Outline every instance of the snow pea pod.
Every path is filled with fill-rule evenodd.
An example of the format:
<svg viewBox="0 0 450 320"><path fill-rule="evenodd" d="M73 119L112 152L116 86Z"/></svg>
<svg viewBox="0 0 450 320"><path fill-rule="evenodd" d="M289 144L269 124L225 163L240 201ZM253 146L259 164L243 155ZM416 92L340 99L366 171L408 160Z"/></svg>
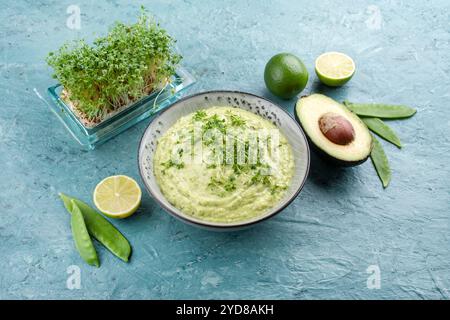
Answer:
<svg viewBox="0 0 450 320"><path fill-rule="evenodd" d="M366 124L369 129L377 134L381 137L397 146L397 147L402 148L401 142L399 138L392 128L388 126L385 122L378 118L365 117L361 117L361 120Z"/></svg>
<svg viewBox="0 0 450 320"><path fill-rule="evenodd" d="M87 229L92 236L94 237L110 251L119 258L126 262L128 262L131 252L131 247L127 239L105 218L95 210L85 203L80 200L73 198L60 192L60 196L65 206L69 213L73 213L74 206L73 206L71 201L73 200L82 213Z"/></svg>
<svg viewBox="0 0 450 320"><path fill-rule="evenodd" d="M394 119L406 118L410 117L416 113L415 109L402 105L395 105L372 103L353 103L348 101L344 101L344 105L350 110L358 115L363 116Z"/></svg>
<svg viewBox="0 0 450 320"><path fill-rule="evenodd" d="M98 267L100 266L99 260L95 249L92 242L85 224L83 216L80 210L73 200L71 201L72 209L71 222L71 226L72 232L76 247L80 255L84 261L91 265Z"/></svg>
<svg viewBox="0 0 450 320"><path fill-rule="evenodd" d="M372 135L373 143L373 148L370 156L373 164L382 183L384 188L388 186L391 179L391 171L387 157L380 142Z"/></svg>

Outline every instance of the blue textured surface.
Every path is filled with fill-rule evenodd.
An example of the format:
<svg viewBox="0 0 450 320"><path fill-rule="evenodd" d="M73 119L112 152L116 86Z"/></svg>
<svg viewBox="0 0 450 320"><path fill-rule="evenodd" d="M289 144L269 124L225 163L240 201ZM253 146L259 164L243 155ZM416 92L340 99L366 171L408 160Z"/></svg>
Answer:
<svg viewBox="0 0 450 320"><path fill-rule="evenodd" d="M383 142L393 170L393 180L388 189L383 190L370 162L355 168L339 169L329 166L313 155L310 176L301 195L279 216L251 229L234 233L213 233L185 225L165 214L150 197L145 195L139 212L129 219L113 222L130 240L134 249L131 262L126 265L98 245L102 266L98 270L83 263L77 253L71 236L69 218L56 194L62 191L89 201L94 187L99 180L113 174L127 174L140 181L136 164L138 142L149 120L145 121L92 152L81 151L64 128L34 92L34 88L42 94L54 81L44 62L45 55L69 39L102 35L115 20L133 21L139 12L139 4L125 1L77 1L82 13L81 30L66 28L66 9L72 1L23 1L3 2L0 14L0 103L0 244L0 298L294 298L450 298L450 193L449 145L450 127L450 3L446 1L359 1L355 3L348 1L226 1L148 1L147 6L178 41L185 65L196 73L200 80L191 92L213 89L237 89L263 95L292 111L295 101L280 101L266 91L263 80L264 63L275 53L288 50L301 57L312 75L305 92L324 92L339 100L376 101L407 104L418 108L418 114L410 120L390 122L405 144L402 150ZM354 58L358 69L351 82L341 89L327 89L319 85L313 71L314 58L324 51L344 51ZM81 290L68 290L66 268L77 264L81 269ZM366 268L377 264L381 271L381 289L368 289Z"/></svg>

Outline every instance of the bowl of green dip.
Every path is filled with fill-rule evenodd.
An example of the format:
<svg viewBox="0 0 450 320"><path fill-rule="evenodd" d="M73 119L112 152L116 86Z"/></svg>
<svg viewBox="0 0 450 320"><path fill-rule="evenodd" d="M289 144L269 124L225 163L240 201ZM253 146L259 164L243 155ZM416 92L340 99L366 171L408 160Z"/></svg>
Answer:
<svg viewBox="0 0 450 320"><path fill-rule="evenodd" d="M234 230L253 225L274 216L288 206L297 196L303 187L308 175L310 162L310 153L307 140L301 128L289 113L269 100L249 93L233 91L208 91L188 96L176 102L151 121L144 133L141 140L138 153L139 170L147 191L169 214L189 224L216 230Z"/></svg>

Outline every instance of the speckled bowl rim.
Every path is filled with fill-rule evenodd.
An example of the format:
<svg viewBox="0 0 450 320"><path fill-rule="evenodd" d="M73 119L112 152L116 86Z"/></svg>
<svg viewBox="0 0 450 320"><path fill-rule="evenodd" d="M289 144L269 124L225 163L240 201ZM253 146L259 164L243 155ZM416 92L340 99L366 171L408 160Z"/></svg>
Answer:
<svg viewBox="0 0 450 320"><path fill-rule="evenodd" d="M186 96L175 102L160 113L149 122L142 135L139 143L137 159L140 177L144 184L147 191L151 196L166 212L175 217L188 224L215 230L228 230L245 228L261 222L273 217L282 211L295 200L303 188L307 180L309 174L311 157L309 143L303 130L293 116L279 105L268 99L248 92L233 90L211 90L196 93ZM269 215L262 215L261 218L255 218L249 221L237 222L228 224L211 222L204 220L200 220L195 218L191 219L187 216L181 216L163 203L156 194L153 193L144 178L144 173L142 172L141 159L141 152L143 140L146 134L153 122L158 120L165 112L169 112L173 107L190 99L199 96L209 94L239 94L248 95L269 102L286 114L293 122L300 132L304 140L307 152L307 160L305 174L302 181L294 194L279 208Z"/></svg>

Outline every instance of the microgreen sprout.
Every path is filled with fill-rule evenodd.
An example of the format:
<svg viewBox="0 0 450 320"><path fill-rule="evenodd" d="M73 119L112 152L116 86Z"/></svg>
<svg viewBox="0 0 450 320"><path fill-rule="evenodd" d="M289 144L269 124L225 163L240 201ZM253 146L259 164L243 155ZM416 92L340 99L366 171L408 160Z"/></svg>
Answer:
<svg viewBox="0 0 450 320"><path fill-rule="evenodd" d="M195 113L193 117L194 121L199 121L203 119L207 116L206 112L203 110L199 110L196 112Z"/></svg>
<svg viewBox="0 0 450 320"><path fill-rule="evenodd" d="M245 124L245 120L244 120L240 117L236 115L231 114L230 117L232 126L243 126Z"/></svg>

